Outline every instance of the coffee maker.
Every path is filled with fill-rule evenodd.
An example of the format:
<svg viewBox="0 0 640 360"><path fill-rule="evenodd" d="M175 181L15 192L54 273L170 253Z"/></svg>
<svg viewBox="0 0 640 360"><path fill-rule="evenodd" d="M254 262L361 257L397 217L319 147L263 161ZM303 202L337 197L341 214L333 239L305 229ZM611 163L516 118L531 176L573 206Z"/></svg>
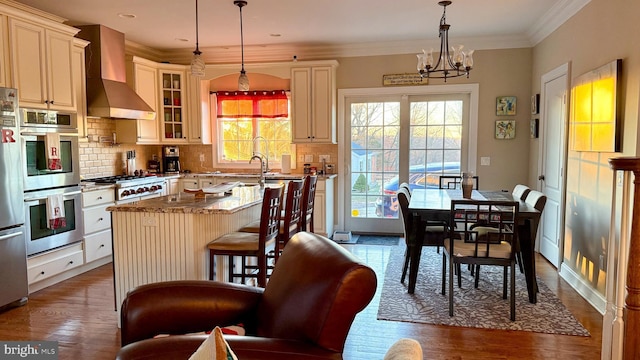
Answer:
<svg viewBox="0 0 640 360"><path fill-rule="evenodd" d="M179 148L174 146L165 146L163 149L163 173L179 173L180 171L179 152Z"/></svg>

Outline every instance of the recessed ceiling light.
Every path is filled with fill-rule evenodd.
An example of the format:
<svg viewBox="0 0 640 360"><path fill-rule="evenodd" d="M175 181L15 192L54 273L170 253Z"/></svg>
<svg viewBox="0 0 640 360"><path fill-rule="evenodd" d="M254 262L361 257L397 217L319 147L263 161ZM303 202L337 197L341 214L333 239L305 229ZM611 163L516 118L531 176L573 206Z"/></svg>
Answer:
<svg viewBox="0 0 640 360"><path fill-rule="evenodd" d="M118 15L120 18L129 19L133 19L137 17L135 14L127 13L118 13Z"/></svg>
<svg viewBox="0 0 640 360"><path fill-rule="evenodd" d="M175 38L175 40L182 42L187 42L190 40L183 38Z"/></svg>
<svg viewBox="0 0 640 360"><path fill-rule="evenodd" d="M282 35L278 33L273 33L269 35L272 37L279 37Z"/></svg>

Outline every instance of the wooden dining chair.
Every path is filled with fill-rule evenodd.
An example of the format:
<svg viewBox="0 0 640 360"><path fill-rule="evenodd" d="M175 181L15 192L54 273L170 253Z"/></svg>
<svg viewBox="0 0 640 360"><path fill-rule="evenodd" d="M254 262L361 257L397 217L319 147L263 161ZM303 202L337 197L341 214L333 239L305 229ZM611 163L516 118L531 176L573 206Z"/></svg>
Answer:
<svg viewBox="0 0 640 360"><path fill-rule="evenodd" d="M515 322L515 256L518 230L519 202L510 201L451 200L450 223L448 238L444 240L442 284L442 294L445 295L445 286L447 278L447 265L448 263L449 315L454 316L453 284L454 278L454 269L461 264L492 266L500 266L504 268L503 291L503 298L507 299L507 278L509 274L510 290L510 319ZM473 226L479 218L486 219L487 226ZM461 287L461 272L458 270L458 287ZM474 280L477 288L477 276Z"/></svg>
<svg viewBox="0 0 640 360"><path fill-rule="evenodd" d="M299 231L301 227L302 217L303 189L304 183L303 181L290 181L287 186L284 208L281 215L281 219L277 239L277 245L274 251L274 256L276 263L290 238Z"/></svg>
<svg viewBox="0 0 640 360"><path fill-rule="evenodd" d="M447 233L447 223L439 221L426 221L422 220L416 215L409 211L410 194L408 188L400 186L397 192L397 196L399 205L406 246L404 263L401 278L401 283L404 283L406 276L411 255L411 251L413 241L418 241L421 246L437 246L438 248L442 245Z"/></svg>
<svg viewBox="0 0 640 360"><path fill-rule="evenodd" d="M301 227L300 231L314 232L314 210L315 196L317 184L317 176L307 176L304 180L303 192L302 207L302 216Z"/></svg>
<svg viewBox="0 0 640 360"><path fill-rule="evenodd" d="M441 175L439 178L439 189L454 189L461 188L462 176L460 175ZM476 175L472 176L473 182L473 190L479 190L479 177Z"/></svg>
<svg viewBox="0 0 640 360"><path fill-rule="evenodd" d="M226 234L210 242L207 246L209 250L209 279L213 281L215 270L215 256L219 255L228 256L229 260L228 275L229 282L233 282L236 278L240 278L242 283L246 283L246 278L257 278L258 287L265 287L267 278L267 258L271 247L275 247L276 239L278 235L281 216L282 187L264 188L260 221L260 230L256 233L238 231ZM240 271L235 271L234 257L241 257L242 261ZM257 258L257 265L247 263L250 258Z"/></svg>

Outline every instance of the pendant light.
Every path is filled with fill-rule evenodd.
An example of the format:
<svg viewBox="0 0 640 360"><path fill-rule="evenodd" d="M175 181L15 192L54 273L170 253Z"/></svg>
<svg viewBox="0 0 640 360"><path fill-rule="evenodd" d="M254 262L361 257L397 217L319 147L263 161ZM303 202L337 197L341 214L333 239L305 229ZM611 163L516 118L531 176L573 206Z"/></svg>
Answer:
<svg viewBox="0 0 640 360"><path fill-rule="evenodd" d="M240 11L240 24L241 42L242 66L238 80L238 90L243 91L249 91L249 80L246 74L244 67L244 52L243 35L242 8L247 5L247 1L241 0L234 0L234 4L239 7Z"/></svg>
<svg viewBox="0 0 640 360"><path fill-rule="evenodd" d="M205 65L204 61L201 56L201 52L199 51L198 16L198 0L196 0L196 48L193 52L193 56L190 69L192 75L196 77L204 77L205 73Z"/></svg>

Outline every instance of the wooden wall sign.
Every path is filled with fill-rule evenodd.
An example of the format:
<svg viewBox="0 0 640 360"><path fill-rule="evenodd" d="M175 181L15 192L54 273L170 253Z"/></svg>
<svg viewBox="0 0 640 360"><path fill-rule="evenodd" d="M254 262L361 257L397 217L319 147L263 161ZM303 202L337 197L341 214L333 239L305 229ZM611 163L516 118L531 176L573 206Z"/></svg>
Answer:
<svg viewBox="0 0 640 360"><path fill-rule="evenodd" d="M423 78L417 73L406 73L404 74L383 74L383 86L391 86L414 85L428 85L428 78Z"/></svg>

